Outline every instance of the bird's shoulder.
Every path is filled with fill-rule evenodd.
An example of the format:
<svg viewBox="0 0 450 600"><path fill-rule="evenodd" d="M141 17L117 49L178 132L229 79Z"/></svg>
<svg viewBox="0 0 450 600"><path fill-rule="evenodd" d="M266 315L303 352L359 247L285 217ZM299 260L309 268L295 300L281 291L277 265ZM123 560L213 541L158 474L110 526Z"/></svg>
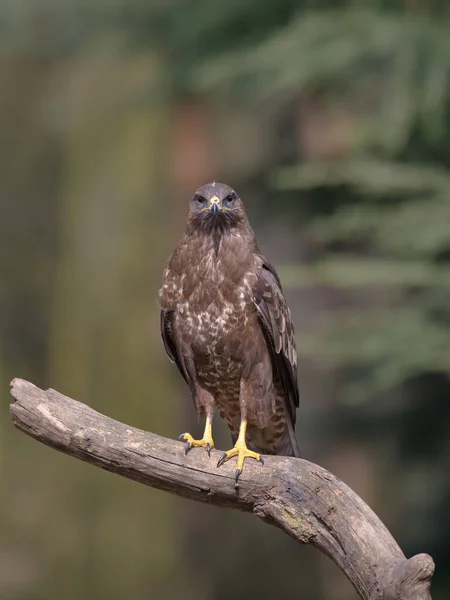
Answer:
<svg viewBox="0 0 450 600"><path fill-rule="evenodd" d="M169 310L173 310L177 303L183 301L183 295L184 281L188 276L194 262L193 258L199 250L198 245L194 240L190 240L183 236L167 262L163 272L162 283L158 296L159 304L162 309Z"/></svg>

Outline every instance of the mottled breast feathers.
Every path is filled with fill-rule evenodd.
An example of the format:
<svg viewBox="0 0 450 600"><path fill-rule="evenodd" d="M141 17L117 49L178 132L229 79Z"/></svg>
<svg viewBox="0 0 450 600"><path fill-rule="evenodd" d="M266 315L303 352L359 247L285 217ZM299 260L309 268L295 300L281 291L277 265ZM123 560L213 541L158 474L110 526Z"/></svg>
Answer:
<svg viewBox="0 0 450 600"><path fill-rule="evenodd" d="M289 308L284 297L280 280L274 268L261 254L258 258L259 268L256 275L256 283L253 288L253 301L258 313L260 325L265 338L271 361L274 374L281 383L284 393L291 422L295 425L296 417L296 409L299 405L299 397L297 367L297 357L294 326ZM178 350L173 329L173 321L174 311L161 309L161 334L166 352L171 361L176 364L181 374L192 390L194 386L195 373L191 372Z"/></svg>

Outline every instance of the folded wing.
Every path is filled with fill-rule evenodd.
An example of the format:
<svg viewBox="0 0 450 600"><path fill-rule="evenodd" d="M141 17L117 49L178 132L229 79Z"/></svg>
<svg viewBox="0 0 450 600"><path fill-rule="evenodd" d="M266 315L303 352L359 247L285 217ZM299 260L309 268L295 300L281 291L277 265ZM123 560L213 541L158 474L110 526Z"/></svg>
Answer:
<svg viewBox="0 0 450 600"><path fill-rule="evenodd" d="M285 299L279 278L273 266L261 256L261 266L259 270L257 282L253 290L253 299L258 312L261 327L264 334L271 359L274 377L278 379L283 391L287 410L292 426L295 426L296 414L296 409L299 405L299 397L297 367L297 357L294 327L290 311Z"/></svg>

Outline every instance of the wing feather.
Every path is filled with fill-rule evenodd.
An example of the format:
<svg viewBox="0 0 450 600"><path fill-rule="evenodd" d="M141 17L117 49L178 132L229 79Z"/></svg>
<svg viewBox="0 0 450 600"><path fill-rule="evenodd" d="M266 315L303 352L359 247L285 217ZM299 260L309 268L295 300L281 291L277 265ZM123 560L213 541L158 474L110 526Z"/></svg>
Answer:
<svg viewBox="0 0 450 600"><path fill-rule="evenodd" d="M296 416L296 409L299 405L299 397L297 367L297 357L294 326L289 308L284 297L280 281L274 267L263 258L257 281L253 291L253 300L257 309L261 326L266 339L271 358L274 374L279 380L283 390L287 408L292 424L295 424Z"/></svg>
<svg viewBox="0 0 450 600"><path fill-rule="evenodd" d="M194 379L190 373L189 365L184 358L183 353L178 346L173 324L173 311L161 309L160 314L160 323L161 335L166 353L171 361L175 363L184 379L189 386L194 396L195 393L195 384Z"/></svg>

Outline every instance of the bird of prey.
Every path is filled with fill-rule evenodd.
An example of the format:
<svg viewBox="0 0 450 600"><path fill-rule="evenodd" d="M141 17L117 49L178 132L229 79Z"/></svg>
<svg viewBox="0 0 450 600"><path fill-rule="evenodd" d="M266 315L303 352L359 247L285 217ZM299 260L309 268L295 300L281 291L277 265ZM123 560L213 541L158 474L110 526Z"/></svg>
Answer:
<svg viewBox="0 0 450 600"><path fill-rule="evenodd" d="M190 433L181 434L186 454L192 447L204 447L209 454L214 445L212 434L212 422L216 409L229 426L234 447L222 455L217 467L237 455L236 488L246 458L252 458L263 463L262 454L271 455L300 456L294 432L299 395L297 377L297 358L293 323L276 270L260 252L242 202L234 190L224 184L214 182L200 187L189 202L186 231L164 270L162 287L158 293L161 312L161 335L168 357L175 363L190 389L198 414L207 419L202 439L194 439Z"/></svg>

